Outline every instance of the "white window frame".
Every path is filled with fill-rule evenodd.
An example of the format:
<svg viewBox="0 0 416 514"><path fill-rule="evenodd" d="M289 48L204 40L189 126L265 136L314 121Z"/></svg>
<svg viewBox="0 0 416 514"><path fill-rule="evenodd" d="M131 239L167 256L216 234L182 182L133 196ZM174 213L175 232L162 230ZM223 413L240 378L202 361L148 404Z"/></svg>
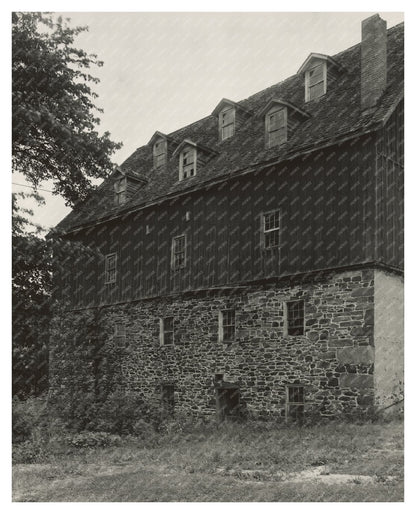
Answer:
<svg viewBox="0 0 416 514"><path fill-rule="evenodd" d="M112 284L116 282L117 272L117 254L118 253L115 252L105 255L105 284ZM109 263L112 258L114 258L114 266L110 268L109 267ZM114 272L113 276L109 276L111 275L109 274L113 272Z"/></svg>
<svg viewBox="0 0 416 514"><path fill-rule="evenodd" d="M320 98L326 94L327 90L327 61L319 61L314 65L309 68L305 73L305 102L311 101L310 94L310 72L315 68L322 65L323 69L323 93L319 96L313 99L314 100Z"/></svg>
<svg viewBox="0 0 416 514"><path fill-rule="evenodd" d="M178 271L176 270L184 269L186 266L186 245L187 243L186 234L181 234L176 236L175 235L172 239L171 252L171 267L173 271ZM183 264L179 266L176 265L176 256L182 253L183 253ZM176 241L183 238L183 250L179 251L177 251L176 246Z"/></svg>
<svg viewBox="0 0 416 514"><path fill-rule="evenodd" d="M153 148L153 154L154 166L155 168L159 168L163 166L167 163L167 141L163 139L159 139L154 143ZM157 150L159 145L161 146L161 150ZM163 161L164 162L158 162L159 159ZM159 158L163 157L163 159Z"/></svg>
<svg viewBox="0 0 416 514"><path fill-rule="evenodd" d="M267 148L271 148L282 144L287 142L287 107L276 106L269 110L266 115L265 119L266 137L266 144ZM271 130L271 126L270 119L272 115L283 110L284 122L282 126L277 128L278 129ZM272 145L270 135L276 132L283 132L284 136L280 142Z"/></svg>
<svg viewBox="0 0 416 514"><path fill-rule="evenodd" d="M197 149L193 147L189 147L184 148L180 153L179 160L179 180L182 180L195 176L197 172ZM193 173L189 175L187 173L185 177L185 171L184 166L188 165L190 164L184 164L184 160L185 154L188 152L192 153L193 157Z"/></svg>
<svg viewBox="0 0 416 514"><path fill-rule="evenodd" d="M234 136L235 132L235 121L236 117L235 112L235 108L231 106L227 106L222 109L219 114L219 128L220 140L223 141L230 138ZM232 121L225 124L225 120L222 118L224 114L231 112L232 116ZM230 127L232 127L231 133L225 137L225 131Z"/></svg>
<svg viewBox="0 0 416 514"><path fill-rule="evenodd" d="M274 210L268 211L261 214L261 228L262 248L265 250L277 249L280 248L280 209L276 209ZM266 235L273 232L278 232L278 244L271 246L266 246ZM266 229L266 216L273 215L271 214L277 215L278 225L277 227Z"/></svg>
<svg viewBox="0 0 416 514"><path fill-rule="evenodd" d="M236 320L235 309L224 309L218 312L218 338L219 342L233 342L235 341L236 333ZM232 312L233 316L234 324L229 324L225 325L224 322L224 316L226 312ZM224 334L224 327L233 327L233 336L230 340L230 338L225 339Z"/></svg>
<svg viewBox="0 0 416 514"><path fill-rule="evenodd" d="M160 345L163 346L172 346L174 343L174 317L172 316L167 316L164 318L159 318L159 335ZM167 319L172 320L171 325L171 330L165 330L165 326ZM166 342L166 336L167 332L172 334L170 343Z"/></svg>
<svg viewBox="0 0 416 514"><path fill-rule="evenodd" d="M122 177L118 179L114 182L115 201L116 205L122 205L126 203L127 197L127 179L126 177Z"/></svg>

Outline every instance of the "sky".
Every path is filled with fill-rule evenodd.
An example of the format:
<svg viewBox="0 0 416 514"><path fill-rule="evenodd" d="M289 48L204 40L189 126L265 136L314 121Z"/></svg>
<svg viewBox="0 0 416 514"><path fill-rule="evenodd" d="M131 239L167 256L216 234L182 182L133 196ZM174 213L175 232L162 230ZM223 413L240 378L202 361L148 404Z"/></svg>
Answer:
<svg viewBox="0 0 416 514"><path fill-rule="evenodd" d="M311 51L332 55L361 41L361 21L376 12L232 12L59 12L65 17L71 18L71 26L86 25L90 30L79 35L75 42L76 46L96 55L104 62L103 67L93 69L91 73L100 79L100 83L93 88L98 95L96 105L104 109L99 130L110 132L112 140L123 143L123 148L113 155L113 161L119 165L137 148L148 143L155 130L168 133L209 115L223 97L239 101L296 73ZM47 205L35 210L34 221L48 228L53 227L69 212L62 199L47 192L52 186L47 183L40 186ZM404 13L380 12L381 17L386 20L388 29L404 20ZM15 184L25 184L24 177L16 176L12 178ZM31 191L21 185L13 185L14 191Z"/></svg>

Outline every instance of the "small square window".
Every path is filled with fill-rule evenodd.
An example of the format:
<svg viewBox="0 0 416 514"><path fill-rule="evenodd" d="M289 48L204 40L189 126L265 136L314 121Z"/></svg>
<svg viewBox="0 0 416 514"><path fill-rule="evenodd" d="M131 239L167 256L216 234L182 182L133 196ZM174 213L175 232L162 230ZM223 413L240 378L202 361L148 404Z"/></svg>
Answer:
<svg viewBox="0 0 416 514"><path fill-rule="evenodd" d="M105 282L106 284L115 283L116 281L116 271L117 259L117 255L116 253L112 253L105 256Z"/></svg>
<svg viewBox="0 0 416 514"><path fill-rule="evenodd" d="M185 267L186 259L186 239L185 235L180 235L182 236L177 236L173 238L172 243L172 251L171 264L173 270L177 270L181 269Z"/></svg>
<svg viewBox="0 0 416 514"><path fill-rule="evenodd" d="M235 310L228 309L220 312L219 315L219 338L220 342L234 341L235 337Z"/></svg>
<svg viewBox="0 0 416 514"><path fill-rule="evenodd" d="M286 303L287 309L287 335L294 336L304 335L304 300L298 300L296 301L290 301Z"/></svg>
<svg viewBox="0 0 416 514"><path fill-rule="evenodd" d="M165 346L172 345L174 342L174 318L172 317L160 318L160 345Z"/></svg>
<svg viewBox="0 0 416 514"><path fill-rule="evenodd" d="M291 385L286 387L286 421L299 422L303 422L304 412L304 406L305 402L304 397L304 386L298 385Z"/></svg>

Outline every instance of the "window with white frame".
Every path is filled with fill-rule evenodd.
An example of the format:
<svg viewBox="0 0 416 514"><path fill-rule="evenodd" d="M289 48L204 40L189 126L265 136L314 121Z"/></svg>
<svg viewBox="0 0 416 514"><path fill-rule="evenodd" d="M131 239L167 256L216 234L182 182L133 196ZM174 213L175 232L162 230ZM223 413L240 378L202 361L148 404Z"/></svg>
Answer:
<svg viewBox="0 0 416 514"><path fill-rule="evenodd" d="M116 281L116 271L117 259L117 255L116 253L112 253L105 256L105 283L108 284L115 283Z"/></svg>
<svg viewBox="0 0 416 514"><path fill-rule="evenodd" d="M235 107L225 107L219 114L219 121L220 137L221 141L229 138L233 136L235 132Z"/></svg>
<svg viewBox="0 0 416 514"><path fill-rule="evenodd" d="M174 341L174 317L166 317L164 318L160 318L160 344L163 346L172 345Z"/></svg>
<svg viewBox="0 0 416 514"><path fill-rule="evenodd" d="M270 148L277 146L286 142L287 140L287 111L286 107L282 107L276 106L270 111L266 115L266 137L267 147Z"/></svg>
<svg viewBox="0 0 416 514"><path fill-rule="evenodd" d="M121 205L125 203L127 198L126 195L127 185L127 181L125 177L122 178L118 179L117 179L114 184L115 200L115 204L117 205Z"/></svg>
<svg viewBox="0 0 416 514"><path fill-rule="evenodd" d="M166 164L167 158L167 144L166 140L160 139L153 146L153 150L154 166L157 168L162 166Z"/></svg>
<svg viewBox="0 0 416 514"><path fill-rule="evenodd" d="M305 76L305 100L308 101L318 98L326 93L327 80L326 71L326 62L320 62L306 71Z"/></svg>
<svg viewBox="0 0 416 514"><path fill-rule="evenodd" d="M287 335L293 336L304 335L304 300L297 300L295 301L290 301L286 303L286 307L287 311L286 313L287 317Z"/></svg>
<svg viewBox="0 0 416 514"><path fill-rule="evenodd" d="M186 235L181 235L179 236L173 237L172 242L172 248L171 265L173 270L177 270L181 269L185 267L186 259Z"/></svg>
<svg viewBox="0 0 416 514"><path fill-rule="evenodd" d="M180 154L180 159L179 178L180 180L188 178L196 175L197 153L196 148L189 148L184 149Z"/></svg>
<svg viewBox="0 0 416 514"><path fill-rule="evenodd" d="M279 248L279 233L280 229L279 210L269 212L262 214L262 227L263 249Z"/></svg>
<svg viewBox="0 0 416 514"><path fill-rule="evenodd" d="M219 312L219 342L225 342L234 341L235 337L235 310L231 309L227 309Z"/></svg>

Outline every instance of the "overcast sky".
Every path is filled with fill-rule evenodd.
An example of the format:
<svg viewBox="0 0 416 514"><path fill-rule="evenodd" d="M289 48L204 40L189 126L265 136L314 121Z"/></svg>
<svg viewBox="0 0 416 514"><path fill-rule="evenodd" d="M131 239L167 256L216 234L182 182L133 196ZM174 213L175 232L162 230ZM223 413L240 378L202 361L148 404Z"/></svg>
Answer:
<svg viewBox="0 0 416 514"><path fill-rule="evenodd" d="M77 37L76 46L96 55L104 62L104 66L92 71L102 81L93 89L100 95L95 104L103 108L101 130L110 132L113 140L123 142L124 147L114 155L113 161L120 164L137 148L147 143L156 130L168 133L210 114L220 100L225 97L235 101L241 100L296 73L310 52L317 52L332 55L361 41L361 20L375 12L328 13L79 13L61 13L71 18L71 25L88 25L89 31ZM69 212L62 200L43 191L47 206L36 210L36 222L48 227L53 226ZM389 28L403 21L403 13L379 12ZM16 191L29 190L14 185ZM21 177L15 178L14 182L23 183Z"/></svg>

